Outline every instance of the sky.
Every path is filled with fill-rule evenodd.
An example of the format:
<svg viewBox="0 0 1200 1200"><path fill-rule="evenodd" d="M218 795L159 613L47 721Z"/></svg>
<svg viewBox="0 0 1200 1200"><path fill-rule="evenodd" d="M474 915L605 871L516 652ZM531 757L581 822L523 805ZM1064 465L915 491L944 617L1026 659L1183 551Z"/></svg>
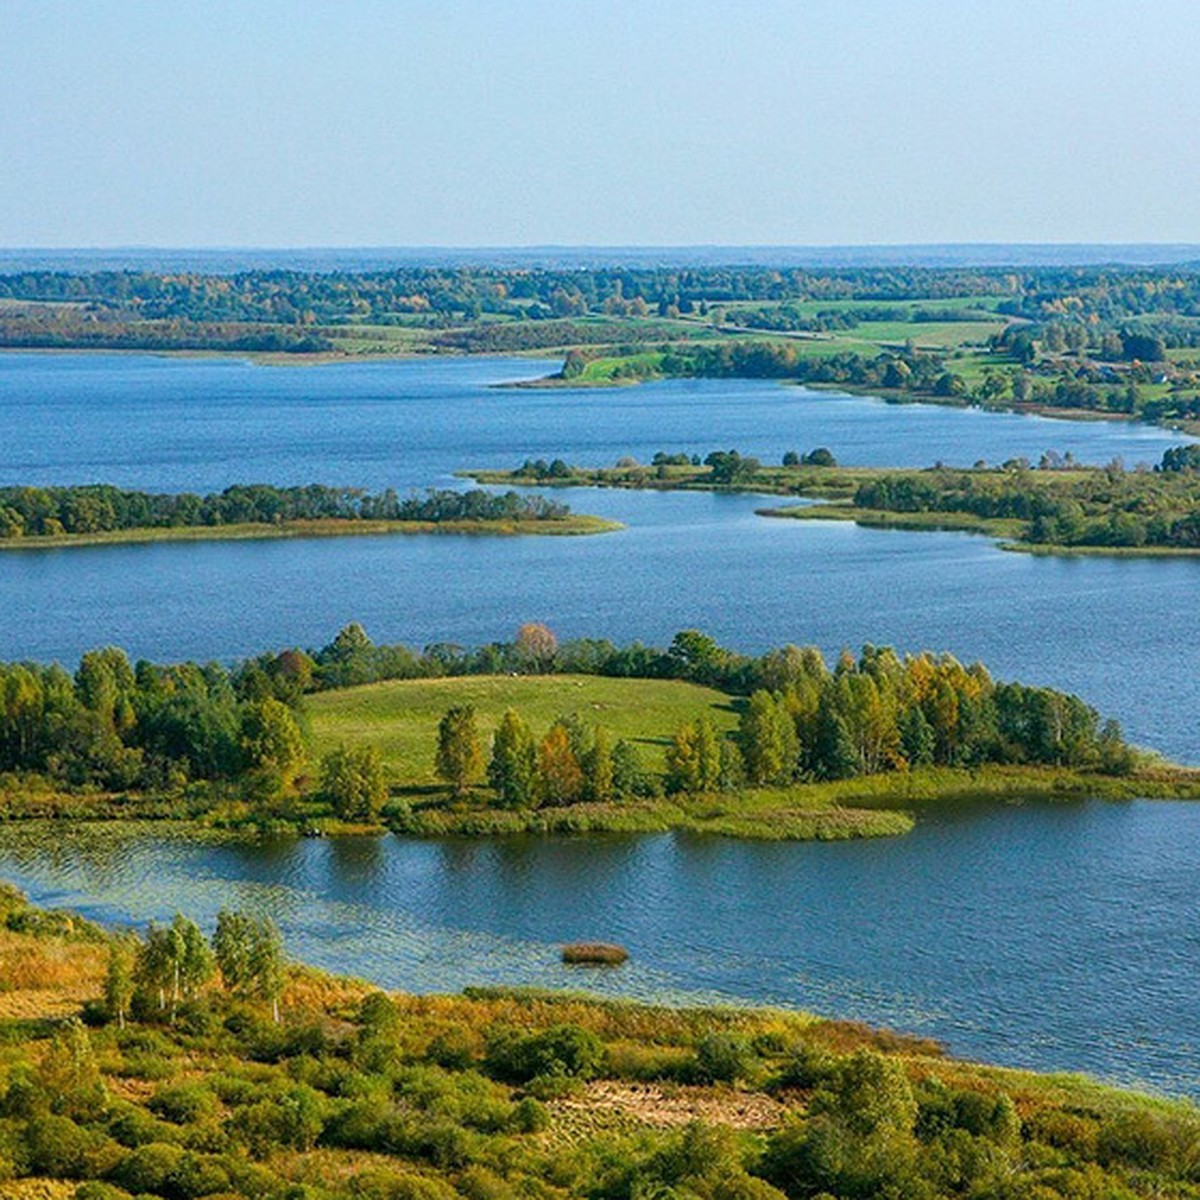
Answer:
<svg viewBox="0 0 1200 1200"><path fill-rule="evenodd" d="M837 245L948 242L1200 242L1200 81L1191 52L1200 42L1200 4L1195 0L746 0L288 0L0 0L0 247L217 246Z"/></svg>

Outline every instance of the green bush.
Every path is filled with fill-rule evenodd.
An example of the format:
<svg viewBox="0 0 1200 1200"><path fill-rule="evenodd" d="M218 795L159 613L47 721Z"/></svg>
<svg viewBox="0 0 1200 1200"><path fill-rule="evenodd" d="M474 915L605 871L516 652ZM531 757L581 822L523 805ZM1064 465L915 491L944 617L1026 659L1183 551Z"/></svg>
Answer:
<svg viewBox="0 0 1200 1200"><path fill-rule="evenodd" d="M201 1085L192 1083L175 1085L159 1089L149 1100L146 1106L156 1115L175 1124L191 1124L214 1114L218 1107L217 1099L208 1089Z"/></svg>
<svg viewBox="0 0 1200 1200"><path fill-rule="evenodd" d="M586 1079L595 1076L604 1058L604 1044L592 1033L576 1025L558 1025L536 1034L523 1036L517 1031L505 1029L496 1031L489 1039L485 1059L486 1068L496 1077L513 1083L525 1083L540 1076Z"/></svg>
<svg viewBox="0 0 1200 1200"><path fill-rule="evenodd" d="M752 1071L756 1060L746 1039L733 1034L714 1033L701 1037L696 1047L696 1070L700 1079L706 1082L716 1082L731 1083L747 1077Z"/></svg>
<svg viewBox="0 0 1200 1200"><path fill-rule="evenodd" d="M121 1163L113 1174L115 1180L133 1194L150 1193L164 1194L172 1175L183 1159L184 1151L177 1145L162 1143L151 1143L133 1150Z"/></svg>
<svg viewBox="0 0 1200 1200"><path fill-rule="evenodd" d="M34 1118L29 1123L25 1134L30 1173L57 1178L85 1179L105 1175L119 1163L124 1152L118 1144L99 1132L82 1128L65 1116L46 1115Z"/></svg>

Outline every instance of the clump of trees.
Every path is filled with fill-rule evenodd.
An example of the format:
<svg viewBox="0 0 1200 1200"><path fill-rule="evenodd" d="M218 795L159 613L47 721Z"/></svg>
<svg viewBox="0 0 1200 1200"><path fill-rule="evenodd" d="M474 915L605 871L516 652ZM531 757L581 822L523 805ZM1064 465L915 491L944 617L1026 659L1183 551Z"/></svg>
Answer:
<svg viewBox="0 0 1200 1200"><path fill-rule="evenodd" d="M1043 457L1044 469L1031 470L1028 461L1016 460L998 469L895 471L861 483L853 497L855 507L898 513L963 513L989 520L1011 520L1021 522L1021 538L1032 543L1070 546L1200 548L1200 478L1197 474L1200 453L1194 445L1167 449L1157 471L1125 471L1120 464L1066 472L1055 467L1074 465L1049 454Z"/></svg>
<svg viewBox="0 0 1200 1200"><path fill-rule="evenodd" d="M736 733L723 735L706 715L679 726L665 752L665 773L648 772L637 745L624 739L613 745L607 729L586 725L575 713L558 718L540 738L515 709L505 711L492 739L489 758L473 707L450 709L439 724L436 769L459 800L486 779L500 806L518 809L626 799L660 794L736 792L745 785L780 786L803 781L837 780L927 766L973 767L988 764L1036 764L1124 775L1133 769L1136 757L1113 720L1102 724L1096 711L1077 697L1051 689L995 682L980 663L965 667L950 655L899 656L889 648L865 647L858 661L844 653L831 671L817 649L789 646L765 656L760 665L760 683L744 701ZM678 655L705 652L702 634L677 644Z"/></svg>
<svg viewBox="0 0 1200 1200"><path fill-rule="evenodd" d="M263 484L235 485L213 494L150 494L100 484L69 487L0 487L0 538L54 536L149 528L215 527L249 523L274 525L314 520L443 522L466 521L550 521L567 519L570 508L540 496L523 496L513 491L498 494L479 489L463 491L436 489L401 499L392 488L375 495L360 489L322 486L278 487Z"/></svg>
<svg viewBox="0 0 1200 1200"><path fill-rule="evenodd" d="M583 802L602 802L655 793L660 787L645 768L637 745L623 739L614 745L609 731L602 726L585 724L575 713L559 717L540 738L515 708L504 711L487 752L472 707L450 708L439 723L435 770L451 787L453 795L461 800L471 787L486 780L501 807L520 809L568 805Z"/></svg>
<svg viewBox="0 0 1200 1200"><path fill-rule="evenodd" d="M275 675L239 670L232 672L218 664L161 666L142 661L133 666L123 651L112 647L85 653L73 677L58 666L27 663L0 664L0 772L38 773L64 786L177 791L193 781L252 780L258 795L279 796L293 787L305 761L303 742L297 721L300 692L281 668Z"/></svg>

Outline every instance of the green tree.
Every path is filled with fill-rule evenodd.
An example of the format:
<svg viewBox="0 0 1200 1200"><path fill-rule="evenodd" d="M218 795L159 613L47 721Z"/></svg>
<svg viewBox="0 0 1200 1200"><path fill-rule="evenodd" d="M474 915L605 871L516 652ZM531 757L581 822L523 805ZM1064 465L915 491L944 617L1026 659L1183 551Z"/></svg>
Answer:
<svg viewBox="0 0 1200 1200"><path fill-rule="evenodd" d="M753 784L786 782L794 776L799 752L799 746L794 723L784 702L762 688L752 694L739 723L739 733L748 777Z"/></svg>
<svg viewBox="0 0 1200 1200"><path fill-rule="evenodd" d="M271 696L261 701L247 705L243 711L241 743L250 769L267 769L277 772L286 785L290 785L304 765L303 741L294 717L287 705Z"/></svg>
<svg viewBox="0 0 1200 1200"><path fill-rule="evenodd" d="M488 770L488 781L495 790L501 804L511 808L531 807L536 799L537 765L537 748L533 734L529 726L516 711L510 708L502 716L495 735Z"/></svg>
<svg viewBox="0 0 1200 1200"><path fill-rule="evenodd" d="M244 994L250 985L252 977L250 954L254 936L255 919L246 913L223 908L219 911L212 943L215 958L225 989L234 994Z"/></svg>
<svg viewBox="0 0 1200 1200"><path fill-rule="evenodd" d="M376 745L349 748L343 745L323 757L321 768L321 791L340 819L352 821L371 821L376 820L387 798L387 785L380 754Z"/></svg>
<svg viewBox="0 0 1200 1200"><path fill-rule="evenodd" d="M115 937L110 941L104 988L104 1009L109 1019L117 1021L120 1029L125 1029L125 1019L135 991L134 965L137 947L128 939Z"/></svg>
<svg viewBox="0 0 1200 1200"><path fill-rule="evenodd" d="M615 792L613 752L611 736L606 728L597 725L594 730L591 745L586 753L583 764L585 779L585 793L588 800L602 803L611 800Z"/></svg>
<svg viewBox="0 0 1200 1200"><path fill-rule="evenodd" d="M677 729L666 752L667 778L666 784L668 792L694 793L700 790L700 767L697 743L698 737L696 725L689 723Z"/></svg>
<svg viewBox="0 0 1200 1200"><path fill-rule="evenodd" d="M453 707L446 712L439 723L435 768L438 776L450 784L456 797L465 795L470 786L482 776L484 768L484 756L476 722L476 711L472 705Z"/></svg>
<svg viewBox="0 0 1200 1200"><path fill-rule="evenodd" d="M277 1024L280 1019L279 1003L285 983L285 961L281 936L273 921L267 918L255 922L249 948L248 963L252 990L254 995L271 1005L274 1020Z"/></svg>

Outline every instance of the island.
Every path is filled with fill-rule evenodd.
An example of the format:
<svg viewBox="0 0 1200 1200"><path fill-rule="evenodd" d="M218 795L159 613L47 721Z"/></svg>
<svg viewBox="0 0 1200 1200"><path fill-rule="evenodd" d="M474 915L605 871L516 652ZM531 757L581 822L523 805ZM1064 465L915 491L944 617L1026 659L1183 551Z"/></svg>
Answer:
<svg viewBox="0 0 1200 1200"><path fill-rule="evenodd" d="M838 839L906 834L925 803L979 798L1192 797L1200 795L1200 771L1171 765L1126 743L1118 726L1072 694L995 680L984 666L933 653L903 655L870 644L830 665L814 647L786 646L755 657L729 651L698 630L682 630L665 650L584 638L560 643L546 626L528 622L512 640L479 647L376 645L359 625L348 626L323 648L273 651L234 665L134 663L113 647L85 653L72 677L56 664L0 663L0 819L179 819L198 835L218 831L335 833L391 830L409 835L687 831L764 839Z"/></svg>
<svg viewBox="0 0 1200 1200"><path fill-rule="evenodd" d="M620 523L573 512L566 505L510 492L500 495L479 489L464 491L430 489L402 500L392 488L376 495L361 489L323 486L281 487L262 484L231 486L216 494L155 494L98 484L77 486L0 486L0 550L57 548L150 542L346 536L415 533L580 535L620 530Z"/></svg>
<svg viewBox="0 0 1200 1200"><path fill-rule="evenodd" d="M769 466L736 450L714 451L705 456L658 452L648 465L625 458L612 467L590 468L571 466L560 460L527 460L515 470L463 472L477 481L491 484L727 491L785 495L823 501L813 504L758 509L759 515L810 520L850 520L868 526L914 530L955 530L982 533L997 538L1005 548L1040 553L1191 555L1200 552L1200 446L1189 444L1168 449L1155 469L1126 470L1119 461L1095 468L1076 463L1071 457L1048 453L1036 465L1020 457L993 466L908 468L840 467L828 447L818 447L805 454L786 451L779 466Z"/></svg>
<svg viewBox="0 0 1200 1200"><path fill-rule="evenodd" d="M288 961L278 929L267 916L225 907L209 932L185 914L141 931L109 931L72 913L35 908L13 887L0 884L0 958L6 965L0 1010L0 1192L9 1200L454 1200L458 1198L671 1196L720 1200L795 1200L818 1196L1128 1198L1194 1195L1200 1122L1195 1104L1121 1090L1078 1076L1036 1074L953 1059L934 1041L799 1012L738 1007L674 1008L560 992L480 986L446 997L390 993Z"/></svg>

